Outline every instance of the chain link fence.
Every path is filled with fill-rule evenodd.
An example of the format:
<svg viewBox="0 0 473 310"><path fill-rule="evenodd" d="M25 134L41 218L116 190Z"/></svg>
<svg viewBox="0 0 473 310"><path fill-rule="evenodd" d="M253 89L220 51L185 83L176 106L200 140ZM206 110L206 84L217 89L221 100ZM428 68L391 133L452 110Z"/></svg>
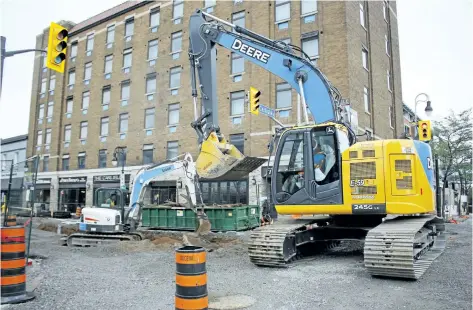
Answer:
<svg viewBox="0 0 473 310"><path fill-rule="evenodd" d="M22 162L15 163L12 161L2 161L1 195L2 201L1 212L2 227L20 225L25 227L25 242L27 246L27 257L29 254L29 249L32 225L32 212L33 202L35 195L35 189L39 159L37 155Z"/></svg>

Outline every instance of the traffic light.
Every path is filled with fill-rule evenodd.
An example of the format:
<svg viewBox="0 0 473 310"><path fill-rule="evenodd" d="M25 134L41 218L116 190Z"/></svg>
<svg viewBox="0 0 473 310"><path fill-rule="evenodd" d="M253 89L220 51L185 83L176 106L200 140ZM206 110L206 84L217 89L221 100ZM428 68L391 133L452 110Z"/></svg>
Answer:
<svg viewBox="0 0 473 310"><path fill-rule="evenodd" d="M63 73L64 71L65 62L67 49L68 31L67 29L60 25L52 22L50 26L49 33L49 37L47 55L46 67L53 70L58 72Z"/></svg>
<svg viewBox="0 0 473 310"><path fill-rule="evenodd" d="M249 101L250 111L252 114L259 115L259 97L261 94L261 92L257 89L253 87L250 87L249 96Z"/></svg>
<svg viewBox="0 0 473 310"><path fill-rule="evenodd" d="M419 140L422 141L430 141L432 137L430 121L419 121L418 124L419 136Z"/></svg>

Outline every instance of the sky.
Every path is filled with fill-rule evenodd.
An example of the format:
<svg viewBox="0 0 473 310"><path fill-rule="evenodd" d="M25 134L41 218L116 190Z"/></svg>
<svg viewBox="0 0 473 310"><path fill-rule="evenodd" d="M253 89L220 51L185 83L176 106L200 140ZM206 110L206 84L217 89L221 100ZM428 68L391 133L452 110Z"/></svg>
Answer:
<svg viewBox="0 0 473 310"><path fill-rule="evenodd" d="M452 110L458 112L471 107L473 103L472 87L473 83L473 0L397 0L398 25L400 40L401 70L403 101L414 110L416 96L421 93L428 93L434 111L431 119L439 120ZM0 35L7 37L7 50L34 48L37 34L47 27L51 21L69 20L77 23L125 1L123 0L0 0ZM27 133L31 98L31 87L33 71L34 53L26 53L5 59L2 91L0 103L0 138L6 138ZM425 104L421 102L418 106L418 113L421 118L425 117L423 111ZM425 99L422 95L419 99Z"/></svg>

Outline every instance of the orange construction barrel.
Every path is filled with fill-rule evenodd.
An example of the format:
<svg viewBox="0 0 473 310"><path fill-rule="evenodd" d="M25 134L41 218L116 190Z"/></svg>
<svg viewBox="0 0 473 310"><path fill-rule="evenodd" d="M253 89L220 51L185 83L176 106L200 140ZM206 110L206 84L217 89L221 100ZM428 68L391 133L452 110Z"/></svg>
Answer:
<svg viewBox="0 0 473 310"><path fill-rule="evenodd" d="M185 246L176 250L176 282L175 305L175 309L186 310L208 309L207 273L206 272L206 253L205 248L193 246Z"/></svg>
<svg viewBox="0 0 473 310"><path fill-rule="evenodd" d="M9 304L23 302L33 299L35 297L33 293L26 293L26 274L25 270L26 266L25 249L25 228L22 226L12 226L10 227L0 227L1 251L1 260L0 264L1 274L1 304Z"/></svg>
<svg viewBox="0 0 473 310"><path fill-rule="evenodd" d="M7 218L7 225L8 227L12 226L16 226L17 225L16 216L17 215L8 215Z"/></svg>
<svg viewBox="0 0 473 310"><path fill-rule="evenodd" d="M81 207L76 207L76 216L79 217L81 216Z"/></svg>

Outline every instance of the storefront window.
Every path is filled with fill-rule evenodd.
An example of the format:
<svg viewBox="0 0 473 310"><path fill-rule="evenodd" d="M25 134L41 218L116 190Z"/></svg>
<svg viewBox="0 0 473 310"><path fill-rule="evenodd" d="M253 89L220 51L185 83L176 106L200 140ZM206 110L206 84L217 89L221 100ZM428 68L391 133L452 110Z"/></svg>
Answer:
<svg viewBox="0 0 473 310"><path fill-rule="evenodd" d="M217 204L234 204L239 203L244 204L248 204L248 180L240 181L206 182L200 182L200 190L202 194L203 203L207 205L216 203Z"/></svg>

